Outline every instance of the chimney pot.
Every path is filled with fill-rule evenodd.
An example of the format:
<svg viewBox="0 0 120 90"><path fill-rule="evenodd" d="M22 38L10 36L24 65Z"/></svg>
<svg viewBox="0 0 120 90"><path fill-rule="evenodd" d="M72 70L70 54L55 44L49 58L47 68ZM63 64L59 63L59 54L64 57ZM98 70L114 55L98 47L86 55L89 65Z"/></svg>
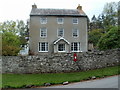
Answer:
<svg viewBox="0 0 120 90"><path fill-rule="evenodd" d="M37 7L37 6L34 2L34 5L32 5L32 9L36 9Z"/></svg>
<svg viewBox="0 0 120 90"><path fill-rule="evenodd" d="M79 3L77 9L80 10L82 10L82 5L81 7Z"/></svg>

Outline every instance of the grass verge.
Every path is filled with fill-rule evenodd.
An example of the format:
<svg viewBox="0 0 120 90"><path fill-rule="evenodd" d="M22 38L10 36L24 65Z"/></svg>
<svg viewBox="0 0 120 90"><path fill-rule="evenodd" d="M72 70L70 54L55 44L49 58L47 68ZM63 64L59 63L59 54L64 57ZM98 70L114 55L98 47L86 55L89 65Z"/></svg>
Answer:
<svg viewBox="0 0 120 90"><path fill-rule="evenodd" d="M48 73L44 74L46 73L42 74L2 74L2 88L25 88L26 85L42 86L45 84L43 83L59 84L60 84L66 81L73 82L78 82L83 80L87 80L89 77L96 76L97 78L101 78L102 77L116 75L120 74L120 71L119 73L118 68L120 68L120 66L116 66L114 67L109 67L100 69L85 71L86 72L81 72L65 73Z"/></svg>

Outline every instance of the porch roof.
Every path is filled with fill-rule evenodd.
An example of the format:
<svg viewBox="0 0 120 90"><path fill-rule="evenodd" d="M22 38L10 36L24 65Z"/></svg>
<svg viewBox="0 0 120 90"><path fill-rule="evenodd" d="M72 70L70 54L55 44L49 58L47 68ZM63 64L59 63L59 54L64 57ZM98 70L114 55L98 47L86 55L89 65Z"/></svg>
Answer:
<svg viewBox="0 0 120 90"><path fill-rule="evenodd" d="M60 40L64 40L67 44L70 44L65 38L61 37L55 41L54 40L54 44L57 44Z"/></svg>

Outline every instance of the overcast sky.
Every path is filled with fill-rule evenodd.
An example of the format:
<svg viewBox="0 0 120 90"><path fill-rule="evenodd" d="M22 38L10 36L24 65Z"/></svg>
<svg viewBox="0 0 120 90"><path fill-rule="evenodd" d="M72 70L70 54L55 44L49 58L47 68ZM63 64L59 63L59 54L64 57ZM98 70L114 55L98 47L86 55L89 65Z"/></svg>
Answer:
<svg viewBox="0 0 120 90"><path fill-rule="evenodd" d="M92 16L94 15L98 16L102 11L104 6L108 1L108 3L111 2L117 2L120 0L0 0L0 22L2 22L8 20L22 20L27 21L25 20L29 19L29 15L33 4L35 3L36 4L38 8L51 8L66 9L76 9L79 3L81 5L84 11L88 16L91 19Z"/></svg>

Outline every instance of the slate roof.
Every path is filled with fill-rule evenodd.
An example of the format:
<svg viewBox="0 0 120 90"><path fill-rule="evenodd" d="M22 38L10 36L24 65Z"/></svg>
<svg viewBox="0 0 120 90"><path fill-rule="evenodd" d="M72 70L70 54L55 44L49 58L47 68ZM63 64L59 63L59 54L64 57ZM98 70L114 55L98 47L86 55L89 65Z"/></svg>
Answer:
<svg viewBox="0 0 120 90"><path fill-rule="evenodd" d="M53 42L55 43L53 44L57 44L60 40L64 40L67 44L70 44L65 38L61 37Z"/></svg>
<svg viewBox="0 0 120 90"><path fill-rule="evenodd" d="M83 10L71 9L41 9L35 8L33 9L32 9L30 14L31 16L36 15L45 16L43 15L50 16L87 16L84 12Z"/></svg>

